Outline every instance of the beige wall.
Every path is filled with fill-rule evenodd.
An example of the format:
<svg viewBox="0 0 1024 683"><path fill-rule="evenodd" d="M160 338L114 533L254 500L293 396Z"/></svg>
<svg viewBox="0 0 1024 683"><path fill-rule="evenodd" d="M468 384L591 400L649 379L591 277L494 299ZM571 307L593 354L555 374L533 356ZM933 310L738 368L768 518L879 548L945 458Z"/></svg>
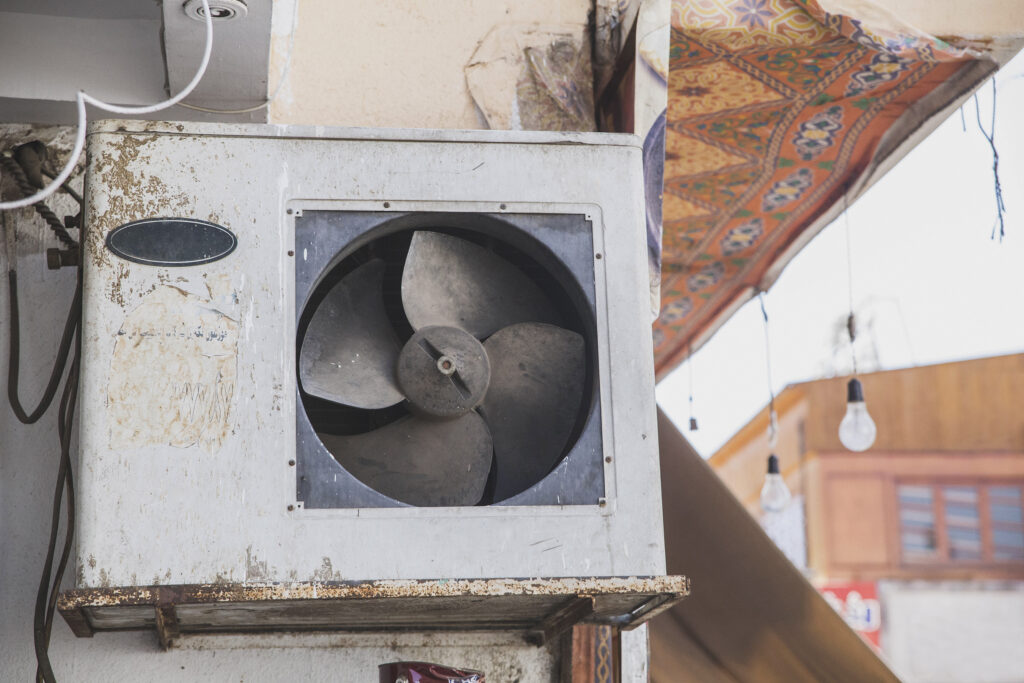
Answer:
<svg viewBox="0 0 1024 683"><path fill-rule="evenodd" d="M374 0L370 2L351 0L300 0L289 80L270 108L271 123L381 127L454 128L470 129L487 128L470 97L463 70L481 41L495 25L528 23L546 25L586 23L592 0ZM285 60L294 0L276 0L270 78L272 90Z"/></svg>
<svg viewBox="0 0 1024 683"><path fill-rule="evenodd" d="M876 20L895 29L901 23L926 33L938 36L959 36L963 37L1021 35L1024 30L1024 3L1017 0L817 0L824 9L831 13L848 14L855 17Z"/></svg>

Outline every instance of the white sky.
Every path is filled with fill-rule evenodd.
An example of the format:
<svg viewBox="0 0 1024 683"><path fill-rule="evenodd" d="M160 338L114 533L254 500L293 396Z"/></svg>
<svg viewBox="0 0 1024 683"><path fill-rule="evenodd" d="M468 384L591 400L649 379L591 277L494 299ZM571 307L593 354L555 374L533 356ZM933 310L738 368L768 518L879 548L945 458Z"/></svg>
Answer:
<svg viewBox="0 0 1024 683"><path fill-rule="evenodd" d="M854 301L860 324L858 344L869 339L867 323L871 317L881 370L1024 351L1024 99L1024 56L1022 52L998 73L996 137L1004 199L1006 236L1002 242L990 239L996 216L990 146L978 130L973 101L965 103L966 134L957 113L944 123L850 207ZM688 432L689 363L684 363L657 386L657 401L706 459L769 401L762 322L757 299L747 303L693 356L694 410L700 430ZM834 327L848 312L846 236L841 215L792 260L765 298L770 321L772 372L776 393L788 384L830 375ZM991 122L992 88L988 82L979 91L982 121L987 130ZM848 345L840 361L848 364Z"/></svg>

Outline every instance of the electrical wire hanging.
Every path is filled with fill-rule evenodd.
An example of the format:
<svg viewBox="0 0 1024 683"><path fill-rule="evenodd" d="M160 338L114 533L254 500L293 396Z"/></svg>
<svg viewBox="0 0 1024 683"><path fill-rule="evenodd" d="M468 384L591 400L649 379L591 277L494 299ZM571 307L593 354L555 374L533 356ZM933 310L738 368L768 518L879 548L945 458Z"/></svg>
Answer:
<svg viewBox="0 0 1024 683"><path fill-rule="evenodd" d="M778 420L775 405L775 398L771 368L771 352L768 315L766 310L764 294L764 290L757 290L763 320L766 360L766 370L767 380L770 398L769 405L769 444L771 448L775 447L778 437Z"/></svg>
<svg viewBox="0 0 1024 683"><path fill-rule="evenodd" d="M48 651L59 590L70 558L75 527L75 495L70 453L77 396L81 356L81 331L80 322L76 327L74 354L58 410L58 437L60 446L59 465L52 506L50 531L47 553L37 593L33 621L33 637L37 661L37 681L56 683ZM59 562L54 570L53 563L59 530L60 511L63 505L66 514L64 540ZM80 265L77 269L76 301L80 301L82 284Z"/></svg>
<svg viewBox="0 0 1024 683"><path fill-rule="evenodd" d="M856 322L854 310L853 277L852 254L852 242L849 215L848 195L849 187L843 195L844 208L843 213L846 244L846 254L848 277L848 308L847 329L849 337L852 366L852 374L856 375L858 371L857 364L856 350L854 345L856 337Z"/></svg>
<svg viewBox="0 0 1024 683"><path fill-rule="evenodd" d="M32 424L39 421L51 405L66 369L69 355L74 350L58 409L57 428L60 451L56 484L52 505L51 524L46 556L34 607L33 624L33 640L37 663L36 680L51 683L56 681L49 659L48 650L58 593L70 556L75 525L74 488L70 453L72 429L77 397L81 350L81 311L82 285L81 266L77 268L75 290L54 364L39 404L30 411L25 409L19 398L20 351L20 313L18 303L17 259L14 227L8 224L7 213L0 213L7 249L10 323L9 328L9 360L7 392L10 405L17 419L24 424ZM60 525L60 513L63 506L66 514L63 547L55 569L54 562Z"/></svg>
<svg viewBox="0 0 1024 683"><path fill-rule="evenodd" d="M208 0L201 0L206 31L205 47L200 64L192 80L177 95L157 104L145 106L123 106L106 103L80 90L76 93L77 117L77 131L72 151L63 169L47 186L31 195L18 200L4 202L0 201L0 211L23 208L34 204L47 198L63 185L71 175L84 149L87 119L86 104L111 113L129 115L143 115L157 112L175 105L189 95L196 87L204 75L209 63L213 45L213 29Z"/></svg>
<svg viewBox="0 0 1024 683"><path fill-rule="evenodd" d="M687 359L689 379L689 431L698 431L698 423L694 413L693 369L692 346L688 346L687 355Z"/></svg>
<svg viewBox="0 0 1024 683"><path fill-rule="evenodd" d="M973 96L978 127L980 131L991 147L993 158L994 191L996 202L999 240L1001 242L1005 235L1005 227L1004 216L1006 212L999 175L999 155L994 140L995 135L997 92L996 80L993 76L991 80L992 88L992 102L991 131L986 131L981 120L979 100L976 92ZM997 226L993 225L991 239L995 239Z"/></svg>

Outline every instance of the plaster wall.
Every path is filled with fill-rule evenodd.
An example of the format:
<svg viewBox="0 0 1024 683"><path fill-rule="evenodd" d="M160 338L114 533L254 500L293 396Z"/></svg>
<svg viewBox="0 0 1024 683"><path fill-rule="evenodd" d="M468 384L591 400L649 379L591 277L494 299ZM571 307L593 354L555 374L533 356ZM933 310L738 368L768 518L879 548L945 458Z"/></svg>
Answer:
<svg viewBox="0 0 1024 683"><path fill-rule="evenodd" d="M1024 6L1018 0L976 0L966 3L961 0L819 0L819 4L827 11L875 21L877 26L894 29L909 26L919 31L941 37L994 37L1017 36L1024 34Z"/></svg>
<svg viewBox="0 0 1024 683"><path fill-rule="evenodd" d="M379 0L369 3L352 0L301 0L295 22L294 45L288 79L270 109L270 123L413 128L474 129L488 128L469 93L463 70L481 42L494 27L508 24L585 25L592 0L524 0L495 2L491 0L423 0L413 3L400 0ZM270 90L274 89L286 59L295 0L275 1L272 33Z"/></svg>
<svg viewBox="0 0 1024 683"><path fill-rule="evenodd" d="M1005 683L1024 679L1024 582L904 582L884 581L879 583L883 624L882 645L887 661L906 683Z"/></svg>

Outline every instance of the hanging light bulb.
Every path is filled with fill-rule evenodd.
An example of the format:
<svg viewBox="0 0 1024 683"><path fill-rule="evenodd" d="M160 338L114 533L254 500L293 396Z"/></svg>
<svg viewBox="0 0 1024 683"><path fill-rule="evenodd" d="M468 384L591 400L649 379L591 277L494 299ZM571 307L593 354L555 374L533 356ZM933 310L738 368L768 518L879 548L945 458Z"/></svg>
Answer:
<svg viewBox="0 0 1024 683"><path fill-rule="evenodd" d="M785 509L791 499L791 494L780 473L777 455L771 454L768 459L767 474L760 495L760 502L762 509L766 512L779 512Z"/></svg>
<svg viewBox="0 0 1024 683"><path fill-rule="evenodd" d="M849 450L858 452L865 451L873 445L876 437L876 426L869 414L865 404L862 385L858 379L854 378L848 382L848 394L847 411L839 427L839 438L842 444Z"/></svg>

